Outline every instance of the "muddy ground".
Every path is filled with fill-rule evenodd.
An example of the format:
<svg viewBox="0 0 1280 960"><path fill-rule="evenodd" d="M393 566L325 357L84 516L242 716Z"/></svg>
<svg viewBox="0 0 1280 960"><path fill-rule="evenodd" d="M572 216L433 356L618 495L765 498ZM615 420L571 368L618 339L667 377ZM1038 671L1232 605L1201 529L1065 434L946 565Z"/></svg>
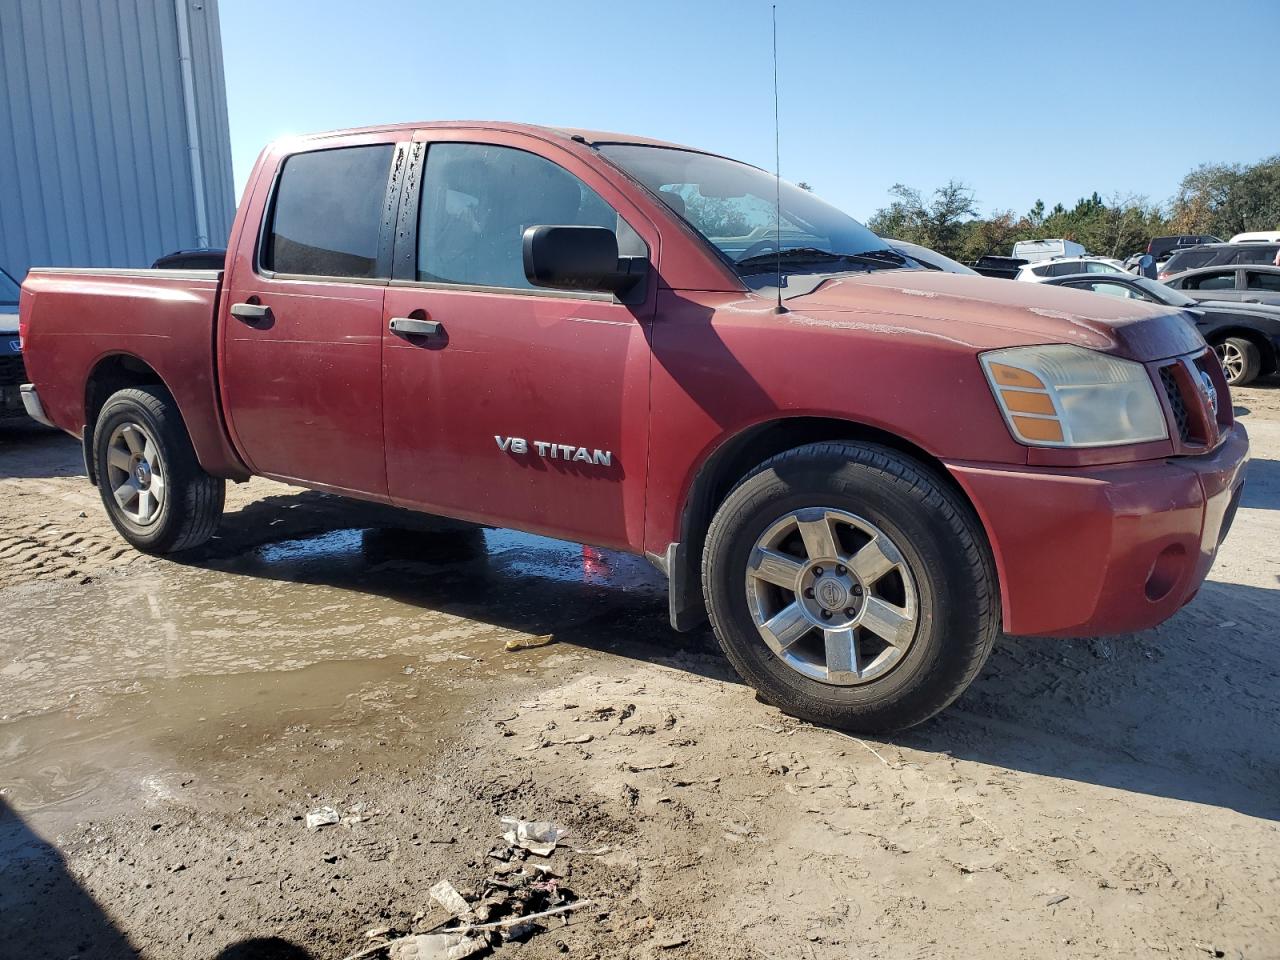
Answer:
<svg viewBox="0 0 1280 960"><path fill-rule="evenodd" d="M1103 640L1001 640L981 677L948 713L892 739L855 738L797 722L760 703L728 670L707 632L680 637L665 628L663 586L643 561L505 531L395 531L399 518L260 480L232 490L221 536L182 562L141 557L119 542L84 479L74 441L31 428L0 433L0 958L345 957L366 947L369 928L410 929L432 910L427 888L443 877L465 891L493 873L502 816L555 820L572 831L549 861L586 906L498 956L593 958L1097 957L1280 957L1280 379L1235 395L1255 445L1249 485L1232 534L1198 599L1157 631ZM351 821L308 832L302 818L329 804ZM508 640L548 636L550 645L510 652ZM277 938L266 953L252 950L254 938Z"/></svg>

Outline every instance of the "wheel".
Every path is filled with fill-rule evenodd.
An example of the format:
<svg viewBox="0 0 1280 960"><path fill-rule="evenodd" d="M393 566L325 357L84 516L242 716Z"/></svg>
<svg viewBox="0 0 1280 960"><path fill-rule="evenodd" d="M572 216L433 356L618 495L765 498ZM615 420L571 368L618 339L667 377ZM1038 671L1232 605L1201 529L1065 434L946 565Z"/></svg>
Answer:
<svg viewBox="0 0 1280 960"><path fill-rule="evenodd" d="M208 540L216 530L224 507L225 482L208 474L200 467L173 398L163 387L145 386L120 390L107 399L100 412L94 432L93 446L100 494L113 525L130 544L143 552L163 554L196 547Z"/></svg>
<svg viewBox="0 0 1280 960"><path fill-rule="evenodd" d="M1230 386L1240 386L1250 383L1259 375L1262 362L1261 353L1256 345L1248 340L1236 337L1229 337L1214 345L1214 349L1222 364L1227 381Z"/></svg>
<svg viewBox="0 0 1280 960"><path fill-rule="evenodd" d="M906 728L930 718L957 698L982 668L999 630L999 600L992 560L979 524L968 505L918 462L883 446L857 443L822 443L795 448L762 464L730 493L713 518L704 550L703 588L715 633L734 668L770 702L801 718L852 730L876 732Z"/></svg>

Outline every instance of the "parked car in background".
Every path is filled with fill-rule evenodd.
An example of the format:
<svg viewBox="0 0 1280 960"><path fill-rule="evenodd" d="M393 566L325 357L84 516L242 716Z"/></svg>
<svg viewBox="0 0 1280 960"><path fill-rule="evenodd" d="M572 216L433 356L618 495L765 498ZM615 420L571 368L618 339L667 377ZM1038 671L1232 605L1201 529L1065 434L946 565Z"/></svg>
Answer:
<svg viewBox="0 0 1280 960"><path fill-rule="evenodd" d="M1220 364L1177 310L922 269L844 213L763 171L714 154L640 138L512 124L389 125L279 141L260 155L234 220L225 271L32 269L23 286L21 324L32 381L22 392L31 414L80 438L106 513L125 540L149 554L195 548L217 530L227 481L262 475L332 493L644 555L669 579L668 614L676 629L694 629L709 615L730 663L775 706L821 723L877 731L914 725L946 707L971 683L1000 633L1069 636L1128 633L1160 624L1195 596L1234 517L1244 482L1248 435L1234 418ZM794 239L778 249L777 210Z"/></svg>
<svg viewBox="0 0 1280 960"><path fill-rule="evenodd" d="M1210 235L1174 235L1176 236L1154 237L1149 241L1145 252L1154 257L1158 265L1167 261L1172 254L1180 250L1205 244L1222 242L1218 237Z"/></svg>
<svg viewBox="0 0 1280 960"><path fill-rule="evenodd" d="M1280 243L1280 231L1254 231L1239 233L1230 238L1230 243L1248 243L1261 242Z"/></svg>
<svg viewBox="0 0 1280 960"><path fill-rule="evenodd" d="M1242 264L1255 264L1272 265L1275 257L1280 248L1280 242L1251 241L1246 243L1217 243L1179 250L1173 253L1158 273L1158 279L1165 280L1187 271L1201 268Z"/></svg>
<svg viewBox="0 0 1280 960"><path fill-rule="evenodd" d="M1261 375L1277 372L1280 353L1280 307L1224 301L1198 301L1167 285L1147 278L1130 276L1101 276L1094 274L1078 274L1048 279L1047 284L1085 290L1099 294L1145 301L1184 310L1204 338L1216 350L1230 386L1245 385Z"/></svg>
<svg viewBox="0 0 1280 960"><path fill-rule="evenodd" d="M1127 272L1123 262L1110 258L1083 256L1056 259L1045 262L1027 264L1020 269L1014 279L1021 281L1042 282L1048 278L1081 273L1110 274Z"/></svg>
<svg viewBox="0 0 1280 960"><path fill-rule="evenodd" d="M8 272L0 268L0 421L26 416L20 393L21 385L27 381L23 362L19 333L19 285Z"/></svg>
<svg viewBox="0 0 1280 960"><path fill-rule="evenodd" d="M1033 262L1057 258L1084 256L1086 251L1082 244L1065 239L1035 239L1015 242L1011 256Z"/></svg>
<svg viewBox="0 0 1280 960"><path fill-rule="evenodd" d="M978 259L973 265L973 269L981 275L995 278L1012 279L1016 277L1020 268L1029 262L1023 258L986 255Z"/></svg>
<svg viewBox="0 0 1280 960"><path fill-rule="evenodd" d="M978 275L976 270L924 246L910 242L892 239L885 240L892 248L909 257L928 269L967 275Z"/></svg>
<svg viewBox="0 0 1280 960"><path fill-rule="evenodd" d="M1280 267L1272 265L1256 265L1248 267L1223 268L1211 267L1188 271L1164 281L1170 287L1184 291L1187 295L1198 300L1217 300L1249 303L1280 304Z"/></svg>
<svg viewBox="0 0 1280 960"><path fill-rule="evenodd" d="M219 248L196 248L187 250L181 250L158 258L152 265L152 269L195 269L199 270L212 269L220 270L224 268L225 262L226 250Z"/></svg>

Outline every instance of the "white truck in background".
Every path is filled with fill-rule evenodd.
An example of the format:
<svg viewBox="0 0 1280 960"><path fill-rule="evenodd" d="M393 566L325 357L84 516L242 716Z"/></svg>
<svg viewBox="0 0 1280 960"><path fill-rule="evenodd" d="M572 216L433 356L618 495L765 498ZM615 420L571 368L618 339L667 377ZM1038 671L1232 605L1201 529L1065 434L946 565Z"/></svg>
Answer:
<svg viewBox="0 0 1280 960"><path fill-rule="evenodd" d="M1083 256L1086 252L1085 248L1077 242L1059 238L1018 241L1013 246L1012 256L1033 263L1056 258Z"/></svg>

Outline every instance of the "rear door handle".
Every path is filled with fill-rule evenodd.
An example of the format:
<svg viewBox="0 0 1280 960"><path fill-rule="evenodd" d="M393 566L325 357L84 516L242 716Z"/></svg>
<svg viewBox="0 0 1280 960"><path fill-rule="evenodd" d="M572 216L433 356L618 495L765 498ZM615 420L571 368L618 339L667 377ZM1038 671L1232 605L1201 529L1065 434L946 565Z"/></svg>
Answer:
<svg viewBox="0 0 1280 960"><path fill-rule="evenodd" d="M418 319L407 317L393 317L389 323L389 328L392 333L404 337L424 337L429 338L442 336L443 332L442 324L437 321Z"/></svg>
<svg viewBox="0 0 1280 960"><path fill-rule="evenodd" d="M254 303L243 302L231 304L230 312L233 317L246 322L259 322L271 319L271 311L268 306Z"/></svg>

